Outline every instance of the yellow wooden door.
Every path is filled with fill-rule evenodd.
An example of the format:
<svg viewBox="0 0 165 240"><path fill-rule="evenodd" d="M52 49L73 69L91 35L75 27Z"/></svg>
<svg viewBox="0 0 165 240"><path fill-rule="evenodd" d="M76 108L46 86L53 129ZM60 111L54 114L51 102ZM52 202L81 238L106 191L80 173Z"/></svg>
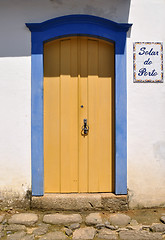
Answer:
<svg viewBox="0 0 165 240"><path fill-rule="evenodd" d="M44 183L45 193L96 192L113 192L114 187L113 172L113 125L114 111L113 107L114 97L114 44L101 40L88 37L70 37L62 39L56 40L44 44ZM87 136L82 135L82 127L84 123L85 118L89 127L89 131Z"/></svg>

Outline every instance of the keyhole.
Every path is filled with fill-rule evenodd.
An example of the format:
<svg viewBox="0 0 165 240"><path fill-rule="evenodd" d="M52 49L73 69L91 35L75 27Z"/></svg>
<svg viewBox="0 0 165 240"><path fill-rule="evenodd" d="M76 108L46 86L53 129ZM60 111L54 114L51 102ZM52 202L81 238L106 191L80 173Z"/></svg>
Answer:
<svg viewBox="0 0 165 240"><path fill-rule="evenodd" d="M85 106L81 105L81 109L82 108Z"/></svg>

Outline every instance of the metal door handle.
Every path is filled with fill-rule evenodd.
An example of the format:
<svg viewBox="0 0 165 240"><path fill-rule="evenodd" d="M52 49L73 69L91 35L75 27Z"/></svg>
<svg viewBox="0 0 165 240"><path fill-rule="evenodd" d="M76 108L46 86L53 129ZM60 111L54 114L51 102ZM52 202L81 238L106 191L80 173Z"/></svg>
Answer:
<svg viewBox="0 0 165 240"><path fill-rule="evenodd" d="M87 124L87 119L85 119L83 120L84 124L82 127L81 135L83 136L87 136L89 131L89 126Z"/></svg>

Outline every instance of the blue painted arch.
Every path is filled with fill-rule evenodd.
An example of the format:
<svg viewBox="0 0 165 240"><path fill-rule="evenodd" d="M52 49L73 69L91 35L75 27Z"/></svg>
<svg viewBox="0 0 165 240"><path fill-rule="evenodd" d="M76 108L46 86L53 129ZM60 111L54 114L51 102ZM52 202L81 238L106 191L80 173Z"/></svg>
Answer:
<svg viewBox="0 0 165 240"><path fill-rule="evenodd" d="M126 38L127 32L131 25L129 24L118 23L99 17L87 15L70 15L56 18L40 23L25 23L31 32L32 49L31 52L31 143L32 175L32 196L40 196L44 194L44 165L43 142L43 46L44 42L54 39L67 36L76 35L91 36L104 39L108 41L113 41L115 44L115 194L127 194L127 98L126 75Z"/></svg>

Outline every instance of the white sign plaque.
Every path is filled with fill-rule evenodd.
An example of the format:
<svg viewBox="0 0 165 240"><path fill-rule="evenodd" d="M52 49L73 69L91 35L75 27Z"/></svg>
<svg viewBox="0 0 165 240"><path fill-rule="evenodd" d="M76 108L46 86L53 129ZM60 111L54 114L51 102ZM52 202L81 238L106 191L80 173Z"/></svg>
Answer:
<svg viewBox="0 0 165 240"><path fill-rule="evenodd" d="M133 46L133 57L134 77L134 82L163 82L163 44L159 42L135 42Z"/></svg>

